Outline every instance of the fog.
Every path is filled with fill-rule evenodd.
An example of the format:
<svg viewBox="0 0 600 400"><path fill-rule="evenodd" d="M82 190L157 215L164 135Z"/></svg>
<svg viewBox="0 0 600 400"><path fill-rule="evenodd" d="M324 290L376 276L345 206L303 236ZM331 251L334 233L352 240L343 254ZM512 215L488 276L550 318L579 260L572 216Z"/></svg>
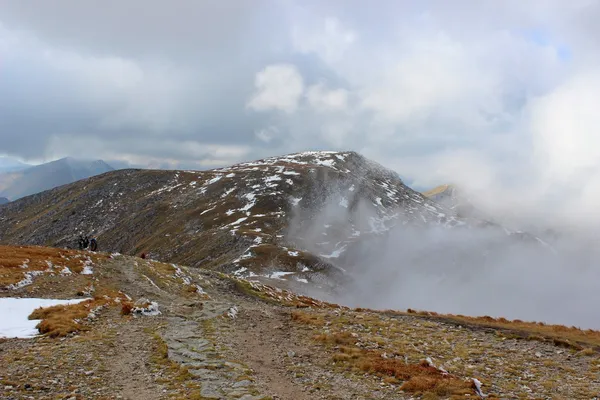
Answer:
<svg viewBox="0 0 600 400"><path fill-rule="evenodd" d="M300 217L293 221L291 233L297 238L302 237L302 246L317 254L330 254L335 242L340 249L346 242L346 249L340 257L327 260L346 270L350 279L336 294L310 293L323 299L354 307L404 310L408 308L454 314L500 317L559 324L596 329L600 329L600 312L596 305L600 303L600 271L598 264L600 252L590 236L555 236L548 242L527 234L508 235L503 227L492 225L475 227L472 220L470 226L448 227L435 223L419 225L399 214L387 221L389 230L384 233L368 233L381 219L369 202L363 200L351 213L340 207L334 195L318 214L302 223ZM350 238L351 232L361 231L360 237ZM323 246L325 236L329 242L327 250Z"/></svg>

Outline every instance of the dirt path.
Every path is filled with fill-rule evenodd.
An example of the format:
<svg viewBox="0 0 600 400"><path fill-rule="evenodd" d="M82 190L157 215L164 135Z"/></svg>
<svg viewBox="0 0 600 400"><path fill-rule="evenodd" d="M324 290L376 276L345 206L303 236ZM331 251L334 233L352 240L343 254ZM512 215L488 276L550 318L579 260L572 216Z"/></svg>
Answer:
<svg viewBox="0 0 600 400"><path fill-rule="evenodd" d="M256 377L276 398L294 400L308 400L315 398L304 393L305 387L292 379L289 369L291 362L285 358L303 357L304 348L301 343L293 341L289 324L290 314L281 310L267 308L266 310L250 309L244 309L240 312L240 316L235 322L236 327L231 331L230 344L239 356L253 371Z"/></svg>
<svg viewBox="0 0 600 400"><path fill-rule="evenodd" d="M151 339L148 334L143 332L143 324L135 321L119 325L119 334L114 340L115 347L111 355L106 357L105 364L111 366L111 370L112 376L111 380L124 400L135 400L139 399L156 400L161 399L163 387L159 386L152 378L154 373L149 369L152 344Z"/></svg>

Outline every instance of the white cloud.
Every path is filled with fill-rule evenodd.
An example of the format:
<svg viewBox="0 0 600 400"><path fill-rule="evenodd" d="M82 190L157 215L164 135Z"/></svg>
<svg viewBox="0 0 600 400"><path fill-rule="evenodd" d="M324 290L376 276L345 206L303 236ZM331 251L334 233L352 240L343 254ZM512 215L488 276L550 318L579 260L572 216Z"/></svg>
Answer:
<svg viewBox="0 0 600 400"><path fill-rule="evenodd" d="M348 106L348 91L344 89L334 89L330 90L326 88L324 84L320 83L320 84L310 86L306 92L306 97L309 105L317 112L345 111Z"/></svg>
<svg viewBox="0 0 600 400"><path fill-rule="evenodd" d="M255 82L256 92L248 103L248 107L257 111L279 110L288 113L292 113L296 111L300 97L302 96L304 89L304 85L303 80L296 67L288 64L279 64L275 65L270 65L266 67L256 75Z"/></svg>

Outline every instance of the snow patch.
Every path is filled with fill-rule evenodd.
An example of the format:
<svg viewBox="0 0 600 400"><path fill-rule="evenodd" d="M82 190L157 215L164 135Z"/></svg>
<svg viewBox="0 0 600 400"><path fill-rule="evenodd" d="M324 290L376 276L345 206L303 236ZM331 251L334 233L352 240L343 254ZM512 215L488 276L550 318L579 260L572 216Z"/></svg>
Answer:
<svg viewBox="0 0 600 400"><path fill-rule="evenodd" d="M44 271L31 271L29 272L25 272L24 275L24 279L14 284L8 285L6 288L10 290L15 290L29 285L33 283L33 278L40 275L44 273Z"/></svg>
<svg viewBox="0 0 600 400"><path fill-rule="evenodd" d="M40 307L48 307L58 305L64 305L75 304L90 299L86 298L82 299L67 300L28 298L12 298L0 298L0 337L7 338L30 338L35 336L39 333L36 327L40 320L29 320L28 317L34 310Z"/></svg>
<svg viewBox="0 0 600 400"><path fill-rule="evenodd" d="M285 280L281 278L284 277L284 276L294 274L294 272L278 271L279 272L274 272L268 275L267 274L267 278L274 279L276 279Z"/></svg>

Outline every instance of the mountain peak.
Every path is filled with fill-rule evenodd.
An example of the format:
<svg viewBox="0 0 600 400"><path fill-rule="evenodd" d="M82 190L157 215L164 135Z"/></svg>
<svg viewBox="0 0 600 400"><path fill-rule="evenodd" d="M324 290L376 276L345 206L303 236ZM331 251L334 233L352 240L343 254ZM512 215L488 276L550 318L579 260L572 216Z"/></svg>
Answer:
<svg viewBox="0 0 600 400"><path fill-rule="evenodd" d="M112 167L101 160L88 160L71 157L67 157L46 163L33 166L22 170L5 173L0 173L0 196L6 197L13 200L29 195L41 192L49 189L110 171L114 170Z"/></svg>

